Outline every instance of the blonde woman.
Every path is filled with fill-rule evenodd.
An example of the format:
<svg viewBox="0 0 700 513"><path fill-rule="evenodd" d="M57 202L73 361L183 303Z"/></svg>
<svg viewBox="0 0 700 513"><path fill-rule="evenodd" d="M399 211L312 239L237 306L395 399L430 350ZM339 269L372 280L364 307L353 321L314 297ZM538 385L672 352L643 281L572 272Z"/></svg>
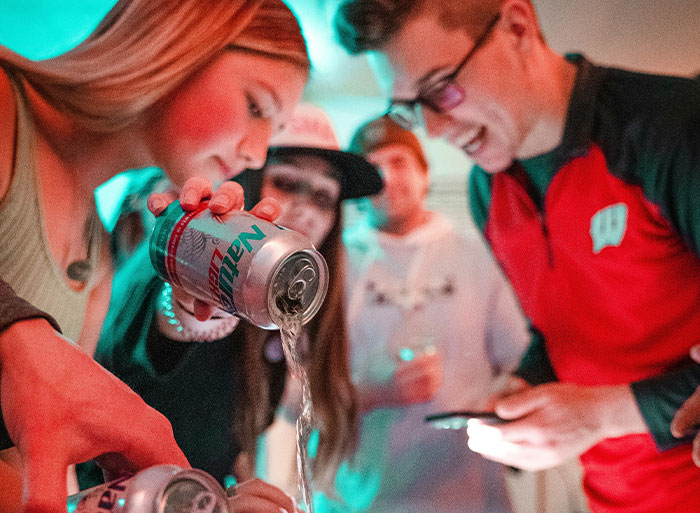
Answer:
<svg viewBox="0 0 700 513"><path fill-rule="evenodd" d="M263 330L220 311L204 323L195 320L193 298L163 282L149 263L148 244L140 244L115 275L113 297L95 358L171 421L175 437L191 464L225 483L231 473L240 481L254 474L258 437L271 425L285 389L285 411L298 410L295 382L288 373L278 332ZM340 151L330 120L320 108L310 104L299 104L284 129L274 137L263 171L247 171L236 178L246 191L246 202L250 207L262 198L273 198L283 209L276 222L307 236L325 257L329 270L329 291L319 313L306 326L304 359L309 376L316 424L320 432L320 441L313 465L314 485L331 484L339 465L354 447L358 405L349 372L345 331L341 201L377 193L383 184L377 170L361 157ZM282 455L295 446L294 437L268 447L270 470L292 470ZM102 477L93 464L78 468L82 487L99 484ZM267 471L270 482L275 477Z"/></svg>
<svg viewBox="0 0 700 513"><path fill-rule="evenodd" d="M3 447L15 443L24 463L24 509L28 511L64 511L66 471L69 464L101 456L104 470L117 471L162 463L189 464L175 443L169 423L121 383L90 359L108 303L111 275L109 256L95 212L92 189L124 169L160 166L178 189L183 207L192 208L203 196L211 196L211 209L219 213L243 205L241 188L229 181L213 192L213 186L246 169L263 165L269 138L284 122L299 99L308 74L309 61L298 24L281 0L120 0L86 41L62 56L33 63L0 46L0 397L6 428ZM256 206L255 214L274 219L279 207L271 201ZM148 200L151 211L157 214L167 205L169 197L155 195ZM196 304L197 317L204 319L212 312L206 304ZM67 342L66 338L78 343L82 350Z"/></svg>

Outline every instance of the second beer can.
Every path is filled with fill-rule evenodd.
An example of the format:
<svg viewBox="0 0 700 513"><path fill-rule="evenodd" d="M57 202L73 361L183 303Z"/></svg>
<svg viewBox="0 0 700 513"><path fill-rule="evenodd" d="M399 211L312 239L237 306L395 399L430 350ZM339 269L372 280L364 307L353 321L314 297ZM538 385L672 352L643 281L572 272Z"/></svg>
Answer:
<svg viewBox="0 0 700 513"><path fill-rule="evenodd" d="M326 295L328 284L328 270L325 260L304 235L263 220L243 211L232 212L222 217L212 214L205 201L196 211L184 212L178 202L174 202L157 218L150 242L150 259L158 274L165 280L182 288L193 296L266 329L277 329L286 316L299 315L303 324L309 321L318 311Z"/></svg>
<svg viewBox="0 0 700 513"><path fill-rule="evenodd" d="M67 513L228 513L228 507L226 495L223 489L213 477L205 472L195 469L184 470L175 465L159 465L144 469L133 475L120 478L105 484L94 487L68 497Z"/></svg>

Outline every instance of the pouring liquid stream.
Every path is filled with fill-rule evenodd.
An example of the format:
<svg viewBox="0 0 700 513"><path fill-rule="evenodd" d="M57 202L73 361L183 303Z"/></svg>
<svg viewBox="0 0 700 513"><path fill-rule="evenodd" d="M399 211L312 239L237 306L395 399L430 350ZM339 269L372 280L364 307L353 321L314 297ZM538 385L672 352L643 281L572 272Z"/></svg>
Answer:
<svg viewBox="0 0 700 513"><path fill-rule="evenodd" d="M296 427L297 465L299 477L299 492L306 506L306 513L314 513L310 481L311 475L308 458L308 448L309 440L313 431L313 412L310 387L307 373L302 360L299 344L302 333L302 327L301 316L292 305L287 304L281 309L284 313L279 323L282 344L285 357L292 375L301 382L302 392L302 398L301 413L297 419Z"/></svg>

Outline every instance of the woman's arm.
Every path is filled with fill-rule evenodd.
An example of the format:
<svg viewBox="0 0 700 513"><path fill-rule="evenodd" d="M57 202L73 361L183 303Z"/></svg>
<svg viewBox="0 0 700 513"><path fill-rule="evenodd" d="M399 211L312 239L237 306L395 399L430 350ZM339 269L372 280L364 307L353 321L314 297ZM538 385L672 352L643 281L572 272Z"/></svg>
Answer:
<svg viewBox="0 0 700 513"><path fill-rule="evenodd" d="M10 184L12 174L15 138L16 116L16 108L13 91L8 77L0 68L0 199L4 198Z"/></svg>
<svg viewBox="0 0 700 513"><path fill-rule="evenodd" d="M21 505L22 483L20 472L11 465L0 459L0 513L21 513L22 509Z"/></svg>

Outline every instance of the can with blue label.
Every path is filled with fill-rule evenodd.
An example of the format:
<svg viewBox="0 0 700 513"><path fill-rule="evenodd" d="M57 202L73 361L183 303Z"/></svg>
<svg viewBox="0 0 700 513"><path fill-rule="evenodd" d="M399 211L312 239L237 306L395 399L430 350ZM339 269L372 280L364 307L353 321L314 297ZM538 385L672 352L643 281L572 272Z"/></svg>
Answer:
<svg viewBox="0 0 700 513"><path fill-rule="evenodd" d="M205 201L196 210L184 212L179 203L174 201L157 219L150 241L150 259L159 276L174 285L180 287L193 296L265 329L278 329L284 318L292 315L300 317L303 325L317 313L325 298L328 285L328 269L325 260L304 235L263 220L243 211L231 212L223 216L212 214Z"/></svg>

